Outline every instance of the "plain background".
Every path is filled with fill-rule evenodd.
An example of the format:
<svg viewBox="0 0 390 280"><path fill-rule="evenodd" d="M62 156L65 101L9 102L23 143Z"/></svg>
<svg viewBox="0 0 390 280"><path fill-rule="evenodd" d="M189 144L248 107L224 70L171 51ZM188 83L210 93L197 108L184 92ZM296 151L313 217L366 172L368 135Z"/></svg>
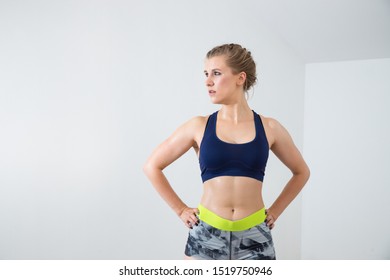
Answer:
<svg viewBox="0 0 390 280"><path fill-rule="evenodd" d="M312 177L307 187L279 219L273 232L278 259L323 258L389 258L388 223L384 216L388 208L384 202L388 196L389 176L384 174L390 149L373 140L372 133L384 144L388 139L387 128L380 123L386 116L389 60L356 62L359 67L352 83L342 69L350 65L333 63L307 65L278 35L270 31L258 18L249 0L239 1L243 12L237 13L237 1L81 1L0 1L0 259L182 259L187 231L173 212L160 198L142 173L142 166L151 151L181 124L196 115L206 115L220 108L210 103L204 84L203 59L209 49L221 43L239 43L251 50L258 66L259 82L251 93L250 106L259 113L276 118L288 129L299 149L304 152L312 171ZM193 207L198 204L202 189L198 162L194 153L190 151L166 170L166 174L182 199ZM264 183L264 201L270 206L289 178L289 171L271 154ZM346 125L358 126L357 119L362 120L360 108L368 115L362 126L371 133L360 133L357 145L355 130L343 129L338 117L348 114ZM336 137L320 128L329 126L336 121L339 126L330 126L344 145L320 136ZM362 146L364 150L359 157L343 149ZM328 104L321 101L326 99L330 90L334 101ZM352 106L351 98L360 100L356 108ZM381 110L372 105L372 93ZM371 210L374 205L375 214L353 210ZM322 114L323 110L335 112L330 116ZM326 90L322 87L323 83L333 85ZM365 80L360 77L367 74L373 79ZM327 242L330 231L332 235L331 245ZM327 74L338 78L326 80ZM374 215L375 225L369 224ZM366 65L372 70L364 73ZM372 127L372 120L380 120Z"/></svg>
<svg viewBox="0 0 390 280"><path fill-rule="evenodd" d="M305 157L312 171L311 178L303 196L302 258L310 259L390 259L390 225L388 215L390 211L390 176L389 172L390 160L390 127L387 122L390 118L390 59L374 59L355 61L308 64L306 69L304 149Z"/></svg>

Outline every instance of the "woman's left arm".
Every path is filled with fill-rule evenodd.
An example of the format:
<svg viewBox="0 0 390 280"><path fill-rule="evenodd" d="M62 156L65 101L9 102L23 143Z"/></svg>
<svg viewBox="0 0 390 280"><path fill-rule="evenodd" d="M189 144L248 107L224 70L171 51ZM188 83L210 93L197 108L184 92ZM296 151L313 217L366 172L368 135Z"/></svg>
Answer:
<svg viewBox="0 0 390 280"><path fill-rule="evenodd" d="M308 180L310 175L310 171L300 152L296 146L287 130L277 121L273 119L268 119L267 122L269 132L271 132L272 138L271 151L292 171L292 176L280 194L272 205L267 210L267 223L271 230L274 226L274 223L291 202L292 202L302 189Z"/></svg>

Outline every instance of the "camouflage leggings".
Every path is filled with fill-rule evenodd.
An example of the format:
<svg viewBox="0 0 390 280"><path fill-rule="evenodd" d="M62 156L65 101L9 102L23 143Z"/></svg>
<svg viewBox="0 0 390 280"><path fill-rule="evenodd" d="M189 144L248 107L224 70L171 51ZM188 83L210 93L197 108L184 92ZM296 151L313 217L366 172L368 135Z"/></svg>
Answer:
<svg viewBox="0 0 390 280"><path fill-rule="evenodd" d="M185 250L185 254L196 259L232 260L257 260L276 259L271 233L265 222L243 231L226 231L215 228L202 221L200 221L199 225L190 230Z"/></svg>

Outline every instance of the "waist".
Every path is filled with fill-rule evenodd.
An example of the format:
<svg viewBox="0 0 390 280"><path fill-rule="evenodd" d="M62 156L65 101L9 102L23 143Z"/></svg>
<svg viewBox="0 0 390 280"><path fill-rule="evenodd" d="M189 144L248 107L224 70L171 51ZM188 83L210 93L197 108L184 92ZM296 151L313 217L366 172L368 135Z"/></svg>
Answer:
<svg viewBox="0 0 390 280"><path fill-rule="evenodd" d="M218 229L228 231L241 231L246 230L264 222L266 218L265 207L259 210L244 218L237 220L229 220L221 217L206 208L201 204L198 206L199 212L199 219L208 224Z"/></svg>
<svg viewBox="0 0 390 280"><path fill-rule="evenodd" d="M251 178L243 177L219 177L206 182L203 185L203 192L200 204L204 207L216 213L220 216L230 220L235 220L243 218L264 207L264 203L262 197L262 183Z"/></svg>

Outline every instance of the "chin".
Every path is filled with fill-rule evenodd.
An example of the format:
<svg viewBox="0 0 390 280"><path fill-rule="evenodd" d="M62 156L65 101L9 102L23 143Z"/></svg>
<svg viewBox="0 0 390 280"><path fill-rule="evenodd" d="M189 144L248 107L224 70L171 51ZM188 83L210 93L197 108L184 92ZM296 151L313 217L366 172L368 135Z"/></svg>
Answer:
<svg viewBox="0 0 390 280"><path fill-rule="evenodd" d="M216 104L223 104L223 100L217 99L219 98L211 97L210 99L211 103Z"/></svg>

